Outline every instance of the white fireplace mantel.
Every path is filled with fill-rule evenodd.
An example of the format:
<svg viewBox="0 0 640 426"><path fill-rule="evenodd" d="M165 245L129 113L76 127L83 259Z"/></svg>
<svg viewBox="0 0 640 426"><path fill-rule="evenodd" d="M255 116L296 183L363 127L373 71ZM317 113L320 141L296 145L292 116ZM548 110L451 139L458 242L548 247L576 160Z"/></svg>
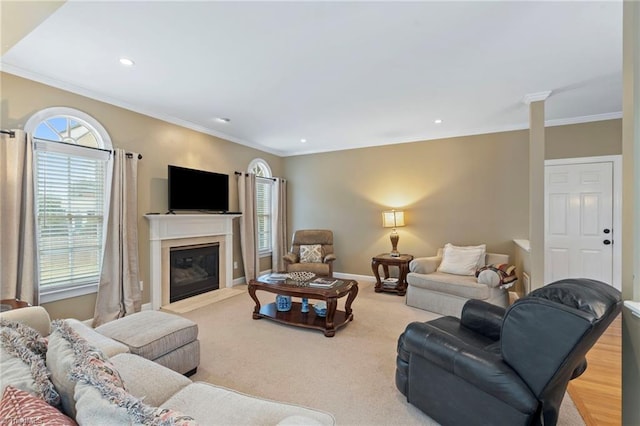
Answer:
<svg viewBox="0 0 640 426"><path fill-rule="evenodd" d="M233 280L233 219L242 216L238 214L148 214L144 217L149 221L150 227L149 237L150 245L150 301L153 309L157 310L168 303L167 285L168 279L167 273L168 265L163 265L163 249L188 245L190 240L197 242L207 237L214 237L221 240L220 263L220 279L219 288L231 287Z"/></svg>

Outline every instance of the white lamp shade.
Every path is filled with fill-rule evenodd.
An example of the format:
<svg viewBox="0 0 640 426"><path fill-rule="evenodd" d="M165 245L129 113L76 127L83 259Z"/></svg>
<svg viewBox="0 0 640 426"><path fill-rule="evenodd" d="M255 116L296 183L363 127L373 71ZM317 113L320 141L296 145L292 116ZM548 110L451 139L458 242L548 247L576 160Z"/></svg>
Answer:
<svg viewBox="0 0 640 426"><path fill-rule="evenodd" d="M393 228L405 226L404 215L403 211L392 210L390 211L385 211L382 213L383 219L383 227L389 228Z"/></svg>

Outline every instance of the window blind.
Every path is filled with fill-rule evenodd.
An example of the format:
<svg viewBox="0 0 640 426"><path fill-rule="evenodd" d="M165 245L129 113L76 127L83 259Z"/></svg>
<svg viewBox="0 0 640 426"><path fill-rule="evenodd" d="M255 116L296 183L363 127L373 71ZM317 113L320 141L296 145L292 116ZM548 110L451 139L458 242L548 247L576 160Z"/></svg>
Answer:
<svg viewBox="0 0 640 426"><path fill-rule="evenodd" d="M257 220L258 244L258 250L262 252L271 251L272 249L271 226L272 206L272 189L273 183L271 179L258 177L256 179L256 198Z"/></svg>
<svg viewBox="0 0 640 426"><path fill-rule="evenodd" d="M52 148L42 141L36 144L35 159L35 184L39 282L41 290L51 289L99 282L102 258L105 209L105 183L106 161L85 148L86 156L77 154L84 152L82 148L76 147L70 152L61 152L58 147Z"/></svg>

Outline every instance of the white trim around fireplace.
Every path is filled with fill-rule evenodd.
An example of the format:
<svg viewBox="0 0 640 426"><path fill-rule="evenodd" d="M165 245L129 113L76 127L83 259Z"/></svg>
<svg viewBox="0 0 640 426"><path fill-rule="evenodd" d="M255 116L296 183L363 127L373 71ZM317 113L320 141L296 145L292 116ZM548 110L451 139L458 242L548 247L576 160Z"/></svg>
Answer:
<svg viewBox="0 0 640 426"><path fill-rule="evenodd" d="M150 227L149 233L150 253L150 301L152 310L157 310L169 304L168 283L168 250L172 247L178 247L213 241L220 243L220 278L219 289L233 287L233 219L242 216L238 214L149 214L144 217L149 221Z"/></svg>

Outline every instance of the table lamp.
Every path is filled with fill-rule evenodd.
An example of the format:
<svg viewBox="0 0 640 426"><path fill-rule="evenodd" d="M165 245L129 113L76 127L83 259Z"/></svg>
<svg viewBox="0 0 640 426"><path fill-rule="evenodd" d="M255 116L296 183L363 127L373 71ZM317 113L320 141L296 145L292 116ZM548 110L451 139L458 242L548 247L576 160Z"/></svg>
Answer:
<svg viewBox="0 0 640 426"><path fill-rule="evenodd" d="M393 229L390 235L390 239L392 244L392 250L390 254L393 257L399 257L400 255L397 249L397 245L399 240L399 236L396 230L397 227L405 226L404 215L404 211L391 210L389 211L385 211L382 213L383 219L383 227L388 228L393 228Z"/></svg>

